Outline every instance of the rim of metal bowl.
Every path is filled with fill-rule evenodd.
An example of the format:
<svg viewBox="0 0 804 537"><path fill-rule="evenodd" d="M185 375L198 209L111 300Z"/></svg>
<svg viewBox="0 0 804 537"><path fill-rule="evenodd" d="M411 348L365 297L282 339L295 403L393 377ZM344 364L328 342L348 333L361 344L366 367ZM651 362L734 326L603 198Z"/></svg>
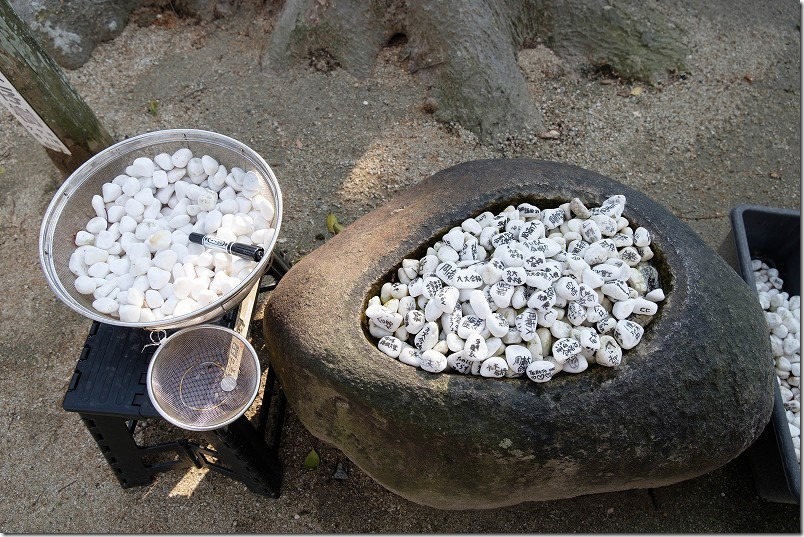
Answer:
<svg viewBox="0 0 804 537"><path fill-rule="evenodd" d="M179 328L200 324L220 317L242 300L258 278L264 275L272 260L272 253L277 241L282 221L282 193L273 170L261 156L245 144L226 135L199 129L168 129L141 134L114 144L93 156L68 177L54 195L43 217L39 238L39 253L40 263L48 284L60 300L72 309L83 316L99 322L120 326L155 330ZM113 316L104 314L77 301L67 290L67 285L74 286L74 281L63 282L59 277L54 256L54 238L58 224L73 195L83 185L105 169L124 157L131 157L124 163L117 163L118 171L108 173L109 182L139 156L155 157L146 151L150 148L183 143L216 146L221 150L237 153L261 176L273 197L275 212L273 223L274 232L269 244L264 245L265 254L253 269L251 273L229 292L207 305L181 316L171 316L161 320L142 322L125 322ZM220 162L230 168L231 164Z"/></svg>
<svg viewBox="0 0 804 537"><path fill-rule="evenodd" d="M155 409L168 422L185 430L198 431L208 431L221 428L233 422L242 416L253 403L258 394L261 383L262 372L257 354L250 342L239 333L229 328L216 325L203 324L185 328L178 331L161 341L149 362L146 377L146 387L148 396ZM162 406L155 395L152 388L153 370L161 350L165 348L169 341L200 329L211 329L224 331L237 338L246 345L249 357L253 360L256 372L254 385L247 401L239 411L229 418L215 425L205 426L192 425L173 418Z"/></svg>

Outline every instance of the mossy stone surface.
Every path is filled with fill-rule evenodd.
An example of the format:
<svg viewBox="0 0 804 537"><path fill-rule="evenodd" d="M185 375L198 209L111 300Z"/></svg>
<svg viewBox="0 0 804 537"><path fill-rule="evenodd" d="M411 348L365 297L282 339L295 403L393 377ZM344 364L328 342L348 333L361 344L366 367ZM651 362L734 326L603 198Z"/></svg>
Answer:
<svg viewBox="0 0 804 537"><path fill-rule="evenodd" d="M292 409L313 435L334 445L384 487L412 501L442 509L482 509L603 492L668 485L709 472L736 457L758 437L772 413L774 377L764 317L754 295L740 277L685 224L643 194L599 174L573 166L527 159L471 161L437 173L356 221L293 267L282 279L266 304L264 319L265 344ZM654 262L660 272L667 297L639 345L626 353L618 368L591 367L580 375L560 374L548 383L536 384L524 378L498 380L454 374L430 374L383 355L368 334L363 314L367 301L396 270L404 257L421 257L428 246L465 218L527 200L545 209L578 196L591 208L615 193L627 196L626 215L634 227L642 225L653 233Z"/></svg>

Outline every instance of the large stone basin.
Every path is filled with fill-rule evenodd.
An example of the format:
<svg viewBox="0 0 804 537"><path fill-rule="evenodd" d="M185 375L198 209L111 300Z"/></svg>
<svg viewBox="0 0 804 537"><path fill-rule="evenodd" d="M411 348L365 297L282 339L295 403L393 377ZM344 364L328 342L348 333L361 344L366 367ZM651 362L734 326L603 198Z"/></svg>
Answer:
<svg viewBox="0 0 804 537"><path fill-rule="evenodd" d="M764 317L754 295L741 278L685 224L643 194L596 173L573 166L534 160L490 160L470 162L441 171L361 218L296 264L282 279L266 305L264 320L265 343L292 409L312 435L333 444L384 487L412 501L442 509L481 509L595 493L668 485L709 472L736 457L758 437L772 413L774 379ZM626 218L652 231L655 259L667 298L638 346L624 354L623 363L616 368L592 367L579 375L561 374L539 385L524 378L492 379L454 374L433 374L406 365L381 353L367 331L363 314L367 301L389 279L404 257L422 257L427 247L467 217L527 200L545 209L578 196L591 208L615 193L627 196Z"/></svg>

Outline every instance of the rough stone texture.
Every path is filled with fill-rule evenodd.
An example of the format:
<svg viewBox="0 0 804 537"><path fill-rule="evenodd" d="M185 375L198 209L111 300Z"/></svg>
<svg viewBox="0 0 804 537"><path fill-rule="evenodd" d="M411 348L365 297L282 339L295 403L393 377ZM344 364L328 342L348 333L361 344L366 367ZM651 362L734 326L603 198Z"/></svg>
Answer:
<svg viewBox="0 0 804 537"><path fill-rule="evenodd" d="M123 31L133 10L142 7L171 10L181 16L195 17L200 20L208 21L231 14L234 0L72 0L68 2L61 0L8 0L17 13L31 28L37 39L58 64L63 68L76 69L88 61L97 44L116 38Z"/></svg>
<svg viewBox="0 0 804 537"><path fill-rule="evenodd" d="M28 23L37 39L60 66L70 69L78 68L85 63L98 43L112 39L120 34L126 26L129 13L141 2L137 0L83 0L67 2L60 0L10 0L10 3L20 17Z"/></svg>
<svg viewBox="0 0 804 537"><path fill-rule="evenodd" d="M384 487L410 500L443 509L487 508L608 491L662 486L706 473L733 459L756 439L772 413L773 378L764 318L749 287L692 230L643 194L595 173L577 167L542 161L512 160L471 161L437 173L358 220L296 264L282 280L266 305L264 317L265 341L292 408L312 434L335 445ZM528 199L542 207L578 196L591 207L613 194L627 195L626 217L654 232L655 262L661 274L667 298L639 346L625 354L623 366L613 369L593 367L578 376L563 374L542 385L523 379L493 380L455 374L431 374L392 360L376 349L362 315L367 302L405 257L417 257L450 227L486 209L495 211Z"/></svg>

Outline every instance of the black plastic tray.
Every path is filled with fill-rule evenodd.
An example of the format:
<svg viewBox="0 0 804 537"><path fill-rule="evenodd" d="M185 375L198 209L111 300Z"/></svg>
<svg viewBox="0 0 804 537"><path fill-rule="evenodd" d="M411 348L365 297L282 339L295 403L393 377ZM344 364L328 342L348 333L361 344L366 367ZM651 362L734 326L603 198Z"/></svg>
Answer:
<svg viewBox="0 0 804 537"><path fill-rule="evenodd" d="M731 210L731 219L734 253L737 258L732 260L745 282L754 290L755 286L751 260L760 259L779 270L779 277L783 279L783 290L792 296L800 294L800 241L800 211L751 205L740 205ZM801 468L796 458L778 385L774 383L775 394L774 406L771 418L760 437L748 450L748 454L755 480L755 484L758 494L769 501L784 503L800 504L801 486Z"/></svg>

